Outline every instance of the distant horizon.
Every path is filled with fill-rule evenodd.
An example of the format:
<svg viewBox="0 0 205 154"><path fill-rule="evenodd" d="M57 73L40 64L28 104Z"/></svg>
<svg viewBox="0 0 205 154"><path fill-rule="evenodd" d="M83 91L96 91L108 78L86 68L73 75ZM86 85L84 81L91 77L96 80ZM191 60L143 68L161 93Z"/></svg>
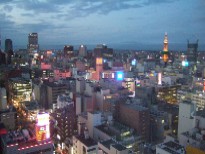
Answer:
<svg viewBox="0 0 205 154"><path fill-rule="evenodd" d="M108 48L112 48L115 50L141 50L154 51L154 50L158 51L162 51L163 49L163 41L160 45L160 43L156 44L157 43L148 44L140 43L136 43L132 42L134 43L112 43L108 44L104 43L100 43L94 44L96 43L83 44L84 46L85 44L88 50L93 50L96 46L98 44L103 44L107 45ZM63 49L65 45L70 45L74 46L74 50L78 50L81 44L54 44L56 45L48 44L39 44L39 49L42 50L61 50ZM169 43L169 51L187 51L187 43ZM22 49L27 49L27 45L13 45L13 49L15 50ZM200 44L200 41L198 44L198 51L205 51L205 44ZM4 45L2 45L2 49L4 50ZM196 43L194 42L189 42L192 43Z"/></svg>
<svg viewBox="0 0 205 154"><path fill-rule="evenodd" d="M41 49L45 47L56 46L67 44L67 43L77 45L82 43L94 45L102 42L109 45L107 47L124 49L151 50L162 50L163 46L163 40L166 32L168 35L168 40L170 43L170 50L186 50L187 39L194 43L199 38L199 50L205 50L205 33L204 29L205 25L205 0L199 0L195 1L191 0L142 0L138 1L134 0L118 0L112 1L99 0L95 1L87 0L70 1L66 0L55 1L45 0L29 1L21 0L4 0L0 2L0 34L2 39L9 38L13 41L14 48L26 47L28 40L28 34L34 32L38 33L38 39Z"/></svg>

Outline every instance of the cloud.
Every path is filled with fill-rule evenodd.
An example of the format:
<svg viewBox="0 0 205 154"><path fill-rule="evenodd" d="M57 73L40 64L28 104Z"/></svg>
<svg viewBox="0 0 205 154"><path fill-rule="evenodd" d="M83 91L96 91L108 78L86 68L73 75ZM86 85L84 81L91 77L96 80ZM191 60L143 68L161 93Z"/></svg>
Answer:
<svg viewBox="0 0 205 154"><path fill-rule="evenodd" d="M185 2L178 0L0 0L0 29L9 35L16 34L18 31L19 37L27 37L27 34L31 32L37 32L43 37L50 37L51 42L57 38L59 42L62 39L72 37L72 39L89 39L93 37L93 40L100 39L99 36L105 38L110 36L103 36L106 34L112 33L114 39L123 38L125 39L129 33L129 38L138 38L139 34L135 31L143 31L146 25L150 30L147 35L158 33L170 26L165 22L159 23L163 20L158 16L160 16L162 4L173 4L177 1L181 2L180 4L185 4ZM176 26L181 32L180 23L187 24L186 17L182 18L176 17L179 21ZM155 18L153 17L154 11L147 10L143 12L147 6L152 9L159 8ZM199 22L201 22L205 18L198 16ZM154 26L158 28L159 31L152 31ZM136 15L131 12L140 13L135 16ZM152 16L157 23L153 22ZM198 10L204 12L202 8ZM110 19L115 16L117 18ZM110 32L108 28L112 28ZM181 8L185 6L180 5ZM177 10L181 13L180 9ZM125 16L124 13L128 13ZM162 24L164 28L162 30ZM68 36L62 36L64 35L70 35ZM165 16L167 15L165 11ZM128 10L132 10L132 12ZM196 17L194 17L195 21Z"/></svg>

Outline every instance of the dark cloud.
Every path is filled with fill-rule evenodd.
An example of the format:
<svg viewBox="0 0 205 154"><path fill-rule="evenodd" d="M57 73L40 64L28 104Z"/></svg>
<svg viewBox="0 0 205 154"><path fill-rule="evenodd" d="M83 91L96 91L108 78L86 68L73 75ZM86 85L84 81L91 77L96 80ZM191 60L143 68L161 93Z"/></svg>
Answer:
<svg viewBox="0 0 205 154"><path fill-rule="evenodd" d="M103 14L107 14L113 11L115 11L132 8L137 8L142 7L148 5L163 3L167 3L172 2L177 0L145 0L141 2L134 0L50 0L46 1L32 0L12 0L6 1L8 0L4 0L0 2L1 3L8 3L17 5L17 7L22 8L29 11L33 11L35 14L46 13L56 13L63 14L61 13L65 11L60 9L64 6L72 7L70 8L72 9L68 9L68 15L67 16L75 18L76 17L81 17L92 14L93 13Z"/></svg>
<svg viewBox="0 0 205 154"><path fill-rule="evenodd" d="M11 3L12 2L16 0L0 0L0 4Z"/></svg>

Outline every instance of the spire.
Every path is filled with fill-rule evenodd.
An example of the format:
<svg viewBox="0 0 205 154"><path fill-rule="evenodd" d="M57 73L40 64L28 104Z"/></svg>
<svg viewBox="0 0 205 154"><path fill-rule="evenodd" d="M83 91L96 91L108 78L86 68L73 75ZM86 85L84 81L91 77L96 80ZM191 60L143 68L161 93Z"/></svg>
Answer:
<svg viewBox="0 0 205 154"><path fill-rule="evenodd" d="M164 52L168 52L168 37L167 32L165 32L164 41L164 46L163 50Z"/></svg>
<svg viewBox="0 0 205 154"><path fill-rule="evenodd" d="M163 60L165 63L166 64L167 63L169 58L168 55L168 36L166 31L165 33L164 40L163 44L164 42L163 47Z"/></svg>

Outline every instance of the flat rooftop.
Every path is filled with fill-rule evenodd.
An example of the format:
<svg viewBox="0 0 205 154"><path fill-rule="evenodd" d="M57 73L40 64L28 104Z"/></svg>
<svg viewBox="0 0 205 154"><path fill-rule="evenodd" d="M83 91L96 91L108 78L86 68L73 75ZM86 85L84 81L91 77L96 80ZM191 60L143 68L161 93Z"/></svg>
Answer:
<svg viewBox="0 0 205 154"><path fill-rule="evenodd" d="M61 83L55 82L45 82L45 86L46 85L50 87L66 87L66 85Z"/></svg>
<svg viewBox="0 0 205 154"><path fill-rule="evenodd" d="M97 145L97 141L96 143L93 139L90 138L86 139L85 138L82 134L81 136L74 136L85 145L88 147L94 146Z"/></svg>
<svg viewBox="0 0 205 154"><path fill-rule="evenodd" d="M112 148L110 147L112 146L119 151L122 151L127 149L127 148L120 144L119 144L115 141L111 139L108 140L100 142L102 145L108 149Z"/></svg>
<svg viewBox="0 0 205 154"><path fill-rule="evenodd" d="M196 111L196 114L194 115L199 116L205 118L205 109L201 110Z"/></svg>
<svg viewBox="0 0 205 154"><path fill-rule="evenodd" d="M141 111L145 111L149 109L147 108L137 104L122 104L125 106L134 110Z"/></svg>
<svg viewBox="0 0 205 154"><path fill-rule="evenodd" d="M170 142L163 143L157 146L164 150L172 154L180 154L185 151L184 147L179 144L172 141L168 141Z"/></svg>

